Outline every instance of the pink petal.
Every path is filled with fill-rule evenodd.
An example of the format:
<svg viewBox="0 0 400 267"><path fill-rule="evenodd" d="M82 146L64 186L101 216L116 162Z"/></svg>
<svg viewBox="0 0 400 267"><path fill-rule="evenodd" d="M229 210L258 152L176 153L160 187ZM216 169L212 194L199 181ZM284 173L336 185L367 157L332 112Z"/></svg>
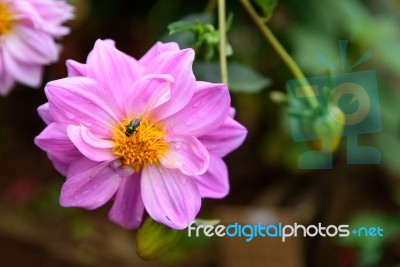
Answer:
<svg viewBox="0 0 400 267"><path fill-rule="evenodd" d="M122 178L121 183L115 197L113 205L109 213L109 219L114 222L127 229L134 229L139 227L144 213L144 205L141 197L140 174L134 174L128 177Z"/></svg>
<svg viewBox="0 0 400 267"><path fill-rule="evenodd" d="M70 150L74 150L75 148L74 144L72 143L67 134L67 125L58 123L50 123L34 140L35 144L43 150L51 153L55 151L63 151L64 153Z"/></svg>
<svg viewBox="0 0 400 267"><path fill-rule="evenodd" d="M94 161L109 161L119 158L112 152L113 142L109 140L105 140L97 137L88 130L89 129L82 125L81 126L69 125L67 129L68 136L72 142L80 152L88 158Z"/></svg>
<svg viewBox="0 0 400 267"><path fill-rule="evenodd" d="M11 76L5 75L4 76L6 77L1 77L1 74L0 76L0 94L1 96L5 96L9 94L13 88L15 84L15 83Z"/></svg>
<svg viewBox="0 0 400 267"><path fill-rule="evenodd" d="M181 134L199 136L205 134L214 130L224 122L229 114L230 106L230 98L228 90L224 84L215 84L203 82L197 82L197 87L192 99L189 104L177 113L166 119L167 122L176 134Z"/></svg>
<svg viewBox="0 0 400 267"><path fill-rule="evenodd" d="M168 101L170 98L170 84L174 82L174 78L172 76L164 74L156 74L152 75L147 75L139 79L133 83L132 88L129 95L126 100L126 104L125 106L126 112L126 116L130 117L134 114L139 114L142 116L148 115L153 109Z"/></svg>
<svg viewBox="0 0 400 267"><path fill-rule="evenodd" d="M76 77L83 76L83 77L87 76L86 71L86 64L83 64L70 59L66 61L66 64L68 73L68 77Z"/></svg>
<svg viewBox="0 0 400 267"><path fill-rule="evenodd" d="M192 97L196 86L195 78L192 69L192 65L194 58L194 51L191 49L186 49L184 50L166 52L159 55L155 58L151 62L147 67L145 74L155 74L153 73L169 74L174 77L175 81L171 86L171 99L154 110L153 114L158 121L168 117L182 109L182 108L188 104Z"/></svg>
<svg viewBox="0 0 400 267"><path fill-rule="evenodd" d="M229 192L228 170L226 165L222 159L216 156L210 155L210 162L209 167L206 173L200 176L196 176L196 181L202 197L213 198L222 198L226 196Z"/></svg>
<svg viewBox="0 0 400 267"><path fill-rule="evenodd" d="M49 111L49 106L48 102L44 104L40 106L39 106L37 110L39 115L46 124L50 124L50 123L54 122L54 120Z"/></svg>
<svg viewBox="0 0 400 267"><path fill-rule="evenodd" d="M230 117L233 118L235 117L236 113L236 109L232 107L230 107L229 114Z"/></svg>
<svg viewBox="0 0 400 267"><path fill-rule="evenodd" d="M105 40L102 40L110 45L114 46L115 48L115 44L116 45L114 40L112 39L103 39Z"/></svg>
<svg viewBox="0 0 400 267"><path fill-rule="evenodd" d="M31 64L48 64L52 59L44 52L35 48L35 43L31 44L30 40L22 37L25 35L19 35L16 31L15 33L10 34L5 38L3 39L3 43L4 49L6 49L11 56L16 59L20 62Z"/></svg>
<svg viewBox="0 0 400 267"><path fill-rule="evenodd" d="M35 8L38 12L42 20L41 26L41 30L45 31L50 34L56 37L59 37L69 33L69 29L60 25L68 20L72 19L74 16L73 14L74 8L63 1L48 1L34 0L30 0L30 2Z"/></svg>
<svg viewBox="0 0 400 267"><path fill-rule="evenodd" d="M51 151L51 153L48 153L48 157L52 162L56 170L62 174L63 176L67 176L71 163L75 162L84 157L83 156L74 146L74 149L73 149L66 151Z"/></svg>
<svg viewBox="0 0 400 267"><path fill-rule="evenodd" d="M22 47L23 46L22 42L24 42L26 50L31 52L38 60L41 59L43 63L41 64L46 64L57 61L59 56L60 48L51 36L41 31L36 30L32 28L20 25L15 27L15 34L18 35L21 40L19 45ZM26 61L30 58L29 54L25 55ZM12 45L14 45L17 41L16 37ZM25 51L19 51L20 53Z"/></svg>
<svg viewBox="0 0 400 267"><path fill-rule="evenodd" d="M31 4L29 1L11 1L14 14L13 16L14 20L18 21L19 26L20 25L29 26L36 29L40 27L40 24L43 24L43 20L35 9Z"/></svg>
<svg viewBox="0 0 400 267"><path fill-rule="evenodd" d="M70 167L66 176L66 179L68 179L75 176L80 174L83 170L87 170L99 165L100 164L106 164L104 163L100 163L89 159L83 155L78 151L79 152L81 156L75 160L70 163ZM114 171L113 164L115 162L109 162L108 167L112 168Z"/></svg>
<svg viewBox="0 0 400 267"><path fill-rule="evenodd" d="M35 144L43 150L47 152L48 156L51 160L56 168L61 174L66 175L70 164L83 156L76 148L69 138L67 134L67 125L58 123L50 123L34 140Z"/></svg>
<svg viewBox="0 0 400 267"><path fill-rule="evenodd" d="M231 118L229 116L224 123L220 127L215 130L200 137L199 139L211 154L214 154L220 157L224 157L225 156L240 146L243 142L247 134L247 129L239 123Z"/></svg>
<svg viewBox="0 0 400 267"><path fill-rule="evenodd" d="M194 220L201 206L201 199L199 190L193 177L183 175L180 171L171 169L164 168L160 166L149 165L143 170L141 182L142 197L146 210L153 219L174 229L184 229Z"/></svg>
<svg viewBox="0 0 400 267"><path fill-rule="evenodd" d="M95 209L105 204L107 201L111 199L117 190L120 183L121 179L109 166L109 162L106 162L95 165L97 163L86 161L85 164L82 164L80 172L71 177L68 177L61 190L60 200L60 204L65 207L80 207L88 209Z"/></svg>
<svg viewBox="0 0 400 267"><path fill-rule="evenodd" d="M14 15L13 17L17 24L31 27L38 31L44 32L55 37L59 37L69 33L69 29L61 25L65 21L73 18L73 7L69 5L62 1L40 1L31 0L27 1L12 1L12 5Z"/></svg>
<svg viewBox="0 0 400 267"><path fill-rule="evenodd" d="M2 50L3 54L4 64L7 68L7 72L16 80L19 82L32 87L38 87L41 83L43 68L39 65L28 64L21 62L16 59L10 54L8 50Z"/></svg>
<svg viewBox="0 0 400 267"><path fill-rule="evenodd" d="M175 51L176 52L180 50L178 44L173 42L168 43L164 43L158 42L139 60L140 65L146 66L150 65L153 60L159 55L165 52L171 51Z"/></svg>
<svg viewBox="0 0 400 267"><path fill-rule="evenodd" d="M51 1L45 0L31 0L29 1L35 8L35 9L39 11L40 16L41 16L45 19L54 23L61 24L64 20L68 19L72 19L73 17L71 13L74 9L73 6L68 5L64 0Z"/></svg>
<svg viewBox="0 0 400 267"><path fill-rule="evenodd" d="M45 92L49 101L49 109L51 114L56 121L60 121L65 123L82 124L89 128L92 132L97 134L102 137L110 137L112 128L120 121L119 117L114 113L113 108L104 102L109 98L108 93L103 90L100 84L93 80L85 77L70 77L48 83L45 88Z"/></svg>
<svg viewBox="0 0 400 267"><path fill-rule="evenodd" d="M133 82L141 77L143 73L143 69L134 58L130 57L116 49L113 45L106 41L97 40L95 44L94 48L88 57L87 64L87 76L94 79L102 84L104 88L110 92L119 106L122 112L127 96L128 90Z"/></svg>
<svg viewBox="0 0 400 267"><path fill-rule="evenodd" d="M204 174L208 167L209 163L209 156L208 152L198 139L192 136L175 136L173 140L169 144L169 149L167 153L160 158L160 161L164 167L169 168L175 169L179 169L183 174L191 176L199 175Z"/></svg>
<svg viewBox="0 0 400 267"><path fill-rule="evenodd" d="M14 87L15 83L14 79L8 73L4 65L3 60L2 52L0 50L0 95L5 96L10 92L13 87Z"/></svg>

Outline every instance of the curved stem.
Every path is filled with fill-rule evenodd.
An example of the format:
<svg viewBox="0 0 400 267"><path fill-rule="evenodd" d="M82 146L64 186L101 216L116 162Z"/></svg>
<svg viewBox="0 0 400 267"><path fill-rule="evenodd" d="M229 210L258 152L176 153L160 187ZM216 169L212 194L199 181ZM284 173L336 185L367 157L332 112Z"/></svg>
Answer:
<svg viewBox="0 0 400 267"><path fill-rule="evenodd" d="M228 75L227 68L226 47L226 28L225 23L226 19L225 8L225 0L218 0L218 9L219 31L219 35L220 39L219 46L219 50L221 74L221 78L222 82L226 84L228 87Z"/></svg>
<svg viewBox="0 0 400 267"><path fill-rule="evenodd" d="M261 32L264 36L269 42L277 53L285 63L293 74L299 81L304 94L307 98L312 109L313 108L317 108L319 105L316 99L313 91L305 76L297 64L280 43L265 23L264 18L260 17L251 4L248 0L240 0L242 4Z"/></svg>

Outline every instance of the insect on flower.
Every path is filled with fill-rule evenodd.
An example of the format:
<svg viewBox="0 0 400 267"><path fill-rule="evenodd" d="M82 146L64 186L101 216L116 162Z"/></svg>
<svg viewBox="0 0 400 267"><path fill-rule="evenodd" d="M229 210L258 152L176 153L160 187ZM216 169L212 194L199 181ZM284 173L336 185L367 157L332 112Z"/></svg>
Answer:
<svg viewBox="0 0 400 267"><path fill-rule="evenodd" d="M132 133L136 132L136 130L140 125L140 119L138 118L134 118L136 119L131 120L129 124L127 125L125 133L126 136L129 137L133 134Z"/></svg>

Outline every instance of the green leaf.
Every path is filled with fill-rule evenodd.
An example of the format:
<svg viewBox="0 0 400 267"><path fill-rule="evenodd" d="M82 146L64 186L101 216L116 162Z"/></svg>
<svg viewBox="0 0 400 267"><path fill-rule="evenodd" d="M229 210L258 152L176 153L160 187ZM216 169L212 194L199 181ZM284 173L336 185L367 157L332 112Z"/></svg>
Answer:
<svg viewBox="0 0 400 267"><path fill-rule="evenodd" d="M195 37L190 30L191 28L198 27L198 25L204 25L213 23L213 17L212 13L193 13L186 16L182 17L179 21L170 23L168 28L171 33L171 26L175 34L173 35L167 34L161 37L161 42L167 42L174 41L178 43L181 48L187 48L192 47L194 42L196 42ZM190 29L183 29L188 26L190 26ZM179 23L175 25L175 23Z"/></svg>
<svg viewBox="0 0 400 267"><path fill-rule="evenodd" d="M240 64L236 62L228 62L228 68L229 90L233 92L251 93L255 93L259 92L263 89L271 85L271 80L245 65ZM193 68L196 75L199 80L202 80L217 83L221 83L220 67L219 63L215 62L196 62Z"/></svg>
<svg viewBox="0 0 400 267"><path fill-rule="evenodd" d="M261 8L263 12L265 17L268 18L271 16L277 4L277 0L255 0L256 4Z"/></svg>
<svg viewBox="0 0 400 267"><path fill-rule="evenodd" d="M193 24L187 21L181 20L169 24L168 27L169 33L170 35L174 34L178 32L190 30L193 26Z"/></svg>
<svg viewBox="0 0 400 267"><path fill-rule="evenodd" d="M219 50L219 44L220 40L219 31L213 26L211 22L206 22L213 20L209 12L204 14L195 14L185 17L178 21L172 23L168 25L169 35L174 35L173 39L168 38L164 38L164 41L175 41L179 43L180 47L184 48L191 47L195 49L197 58L202 58L207 61L211 60L216 55L216 51ZM233 50L231 45L227 41L225 49L226 55L227 57L233 55ZM227 32L232 25L233 15L231 12L227 19Z"/></svg>

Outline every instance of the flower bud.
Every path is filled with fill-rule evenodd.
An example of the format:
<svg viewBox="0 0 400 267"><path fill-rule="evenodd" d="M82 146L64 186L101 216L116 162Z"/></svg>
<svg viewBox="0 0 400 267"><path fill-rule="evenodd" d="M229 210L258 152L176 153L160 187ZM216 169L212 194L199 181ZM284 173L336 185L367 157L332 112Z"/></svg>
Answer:
<svg viewBox="0 0 400 267"><path fill-rule="evenodd" d="M173 247L180 239L182 231L175 230L164 225L158 223L149 217L148 217L142 225L138 231L136 237L136 252L142 259L147 260L151 260L156 258L160 256L165 253Z"/></svg>
<svg viewBox="0 0 400 267"><path fill-rule="evenodd" d="M345 122L345 115L338 106L332 105L328 105L328 111L316 119L313 128L317 141L311 141L310 143L312 147L323 151L329 153L335 152L337 150L340 143L340 137L342 134Z"/></svg>

